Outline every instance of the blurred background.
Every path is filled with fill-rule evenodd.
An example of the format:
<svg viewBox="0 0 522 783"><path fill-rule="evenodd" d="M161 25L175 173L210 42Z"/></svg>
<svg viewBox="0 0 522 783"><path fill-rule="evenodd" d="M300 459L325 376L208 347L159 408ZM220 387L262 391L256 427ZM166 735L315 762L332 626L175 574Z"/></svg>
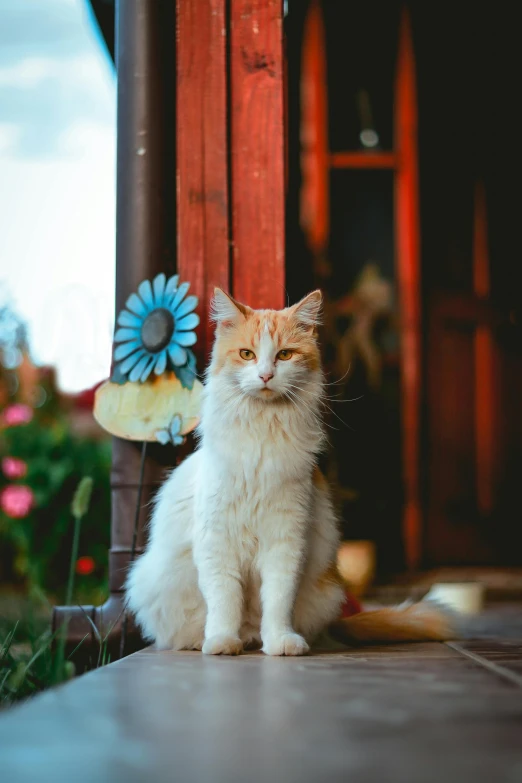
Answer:
<svg viewBox="0 0 522 783"><path fill-rule="evenodd" d="M70 501L80 477L92 474L96 487L91 510L83 527L76 569L78 600L99 602L105 598L110 527L109 492L110 442L92 418L93 388L109 374L114 314L115 226L116 79L114 65L89 2L82 0L0 0L0 508L0 588L5 596L3 614L17 614L16 599L39 590L54 603L63 600L72 542Z"/></svg>
<svg viewBox="0 0 522 783"><path fill-rule="evenodd" d="M521 54L515 35L514 6L503 2L469 8L464 4L385 1L369 4L332 0L290 0L285 4L287 171L286 279L291 301L320 285L327 296L323 342L330 386L330 451L323 464L333 486L345 540L366 542L380 583L436 568L494 568L499 580L519 580L522 454L522 280L519 240L521 158L518 141L522 131L517 101ZM94 496L83 526L76 568L78 602L101 603L106 595L110 519L109 496L110 442L92 418L94 388L108 376L114 315L116 95L113 0L0 0L0 588L6 617L13 603L35 593L54 604L63 600L71 547L70 498L81 475L94 477Z"/></svg>
<svg viewBox="0 0 522 783"><path fill-rule="evenodd" d="M335 445L328 464L347 538L369 539L375 546L380 577L390 580L402 570L484 566L503 569L522 565L522 550L518 544L522 510L519 484L522 473L522 274L519 245L520 181L522 161L518 139L522 129L516 98L522 56L515 33L514 8L507 3L491 4L396 2L360 3L312 0L290 3L287 17L288 107L287 283L291 299L318 284L326 291L325 356L332 386L331 442Z"/></svg>

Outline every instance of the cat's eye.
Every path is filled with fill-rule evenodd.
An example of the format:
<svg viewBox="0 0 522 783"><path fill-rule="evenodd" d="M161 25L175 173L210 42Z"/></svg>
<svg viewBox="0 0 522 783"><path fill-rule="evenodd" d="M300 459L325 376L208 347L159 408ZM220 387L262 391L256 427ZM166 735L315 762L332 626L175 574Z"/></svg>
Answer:
<svg viewBox="0 0 522 783"><path fill-rule="evenodd" d="M276 358L280 360L285 361L290 360L293 355L294 352L292 350L284 349L279 351L276 357Z"/></svg>
<svg viewBox="0 0 522 783"><path fill-rule="evenodd" d="M241 349L239 352L242 359L246 361L250 361L254 359L255 359L255 355L251 350L247 349Z"/></svg>

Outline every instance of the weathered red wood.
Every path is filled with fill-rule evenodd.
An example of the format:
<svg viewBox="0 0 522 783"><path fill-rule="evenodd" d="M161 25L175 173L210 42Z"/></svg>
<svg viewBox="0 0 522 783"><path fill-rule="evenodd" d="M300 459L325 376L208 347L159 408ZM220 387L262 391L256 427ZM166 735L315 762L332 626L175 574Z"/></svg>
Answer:
<svg viewBox="0 0 522 783"><path fill-rule="evenodd" d="M398 161L395 183L396 217L396 251L397 277L401 318L401 348L403 456L403 469L405 492L405 503L403 525L407 564L412 570L419 565L421 554L421 514L419 481L420 439L421 371L420 327L420 246L417 135L417 122L415 60L408 12L404 9L400 27L396 84L395 117L395 143Z"/></svg>
<svg viewBox="0 0 522 783"><path fill-rule="evenodd" d="M213 331L208 318L208 305L215 286L229 289L229 243L227 165L226 25L225 16L225 0L177 0L177 143L178 270L182 280L191 281L191 291L200 298L199 313L201 321L198 331L198 357L201 365L205 360L212 342Z"/></svg>
<svg viewBox="0 0 522 783"><path fill-rule="evenodd" d="M233 292L236 297L254 307L282 308L285 304L284 211L284 176L283 77L283 3L279 0L230 0L231 38L230 44L231 98L232 221L233 225Z"/></svg>
<svg viewBox="0 0 522 783"><path fill-rule="evenodd" d="M329 155L329 164L331 168L340 169L394 169L397 165L397 156L392 152L373 153L359 152L340 152Z"/></svg>
<svg viewBox="0 0 522 783"><path fill-rule="evenodd" d="M481 513L491 513L494 501L494 468L495 426L494 416L495 410L495 351L491 330L487 325L478 324L475 333L475 402L476 446L475 450L476 464L477 504ZM487 215L484 186L480 181L475 187L473 274L474 292L481 301L489 300L490 290L489 258L487 236Z"/></svg>
<svg viewBox="0 0 522 783"><path fill-rule="evenodd" d="M476 423L473 403L475 388L473 347L476 321L473 317L473 299L465 306L465 296L460 297L463 307L459 307L459 298L448 307L447 294L443 292L430 297L427 355L429 359L428 386L429 434L429 502L425 533L425 549L430 562L443 565L488 562L492 554L484 544L484 537L477 531L473 503L476 487L474 456ZM463 501L469 498L468 504L464 506ZM460 312L465 314L459 319Z"/></svg>
<svg viewBox="0 0 522 783"><path fill-rule="evenodd" d="M283 37L283 62L284 66L283 81L283 100L284 114L283 118L284 136L284 170L285 192L285 197L288 192L289 174L289 92L288 87L289 83L288 62L288 47L287 36L284 32Z"/></svg>
<svg viewBox="0 0 522 783"><path fill-rule="evenodd" d="M301 165L302 181L300 197L300 222L307 239L309 247L316 256L321 256L326 250L329 234L329 213L328 128L326 62L326 50L324 24L320 2L313 0L307 14L303 34L301 80Z"/></svg>

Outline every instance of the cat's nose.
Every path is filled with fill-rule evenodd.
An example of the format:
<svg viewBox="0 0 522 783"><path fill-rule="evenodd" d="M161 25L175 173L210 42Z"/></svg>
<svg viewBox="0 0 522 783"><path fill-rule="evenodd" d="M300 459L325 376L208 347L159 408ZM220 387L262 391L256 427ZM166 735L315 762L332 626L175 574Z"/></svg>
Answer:
<svg viewBox="0 0 522 783"><path fill-rule="evenodd" d="M262 381L266 384L274 377L273 373L266 373L264 374L260 374L259 376Z"/></svg>

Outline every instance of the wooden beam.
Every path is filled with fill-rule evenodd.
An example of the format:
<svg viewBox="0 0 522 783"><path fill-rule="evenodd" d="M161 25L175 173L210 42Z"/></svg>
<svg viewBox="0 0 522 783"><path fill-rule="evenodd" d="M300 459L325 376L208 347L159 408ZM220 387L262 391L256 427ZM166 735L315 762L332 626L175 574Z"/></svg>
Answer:
<svg viewBox="0 0 522 783"><path fill-rule="evenodd" d="M300 222L308 244L316 259L320 259L326 251L329 235L329 220L330 216L329 193L328 123L326 49L323 14L319 0L313 0L308 10L304 26L302 50L301 83L301 162L302 182L300 196Z"/></svg>
<svg viewBox="0 0 522 783"><path fill-rule="evenodd" d="M240 300L258 308L281 308L285 305L284 209L285 187L284 178L283 3L279 0L230 0L231 144L233 251L233 293Z"/></svg>
<svg viewBox="0 0 522 783"><path fill-rule="evenodd" d="M229 238L227 164L226 24L225 15L225 0L177 0L177 120L176 141L177 163L178 249L178 270L182 280L191 281L191 291L200 298L198 310L201 320L198 331L197 351L200 371L206 362L213 338L213 328L208 319L208 307L215 285L229 290Z"/></svg>
<svg viewBox="0 0 522 783"><path fill-rule="evenodd" d="M331 168L340 169L394 169L397 165L397 156L392 152L339 152L330 154L329 159L329 164Z"/></svg>
<svg viewBox="0 0 522 783"><path fill-rule="evenodd" d="M486 324L478 324L475 333L475 436L477 500L479 511L484 515L492 512L494 501L494 487L495 409L495 380L496 374L495 349L490 327ZM487 216L485 192L483 182L478 182L475 187L474 210L474 235L473 264L474 292L480 302L487 303L490 295L490 276L487 231Z"/></svg>
<svg viewBox="0 0 522 783"><path fill-rule="evenodd" d="M420 253L419 199L418 180L417 119L415 62L409 14L404 8L400 25L398 59L395 92L395 144L399 163L395 180L396 228L396 263L401 323L401 379L403 454L403 475L405 494L403 527L407 566L411 569L418 568L421 557L421 512L419 480L420 440L421 371Z"/></svg>

